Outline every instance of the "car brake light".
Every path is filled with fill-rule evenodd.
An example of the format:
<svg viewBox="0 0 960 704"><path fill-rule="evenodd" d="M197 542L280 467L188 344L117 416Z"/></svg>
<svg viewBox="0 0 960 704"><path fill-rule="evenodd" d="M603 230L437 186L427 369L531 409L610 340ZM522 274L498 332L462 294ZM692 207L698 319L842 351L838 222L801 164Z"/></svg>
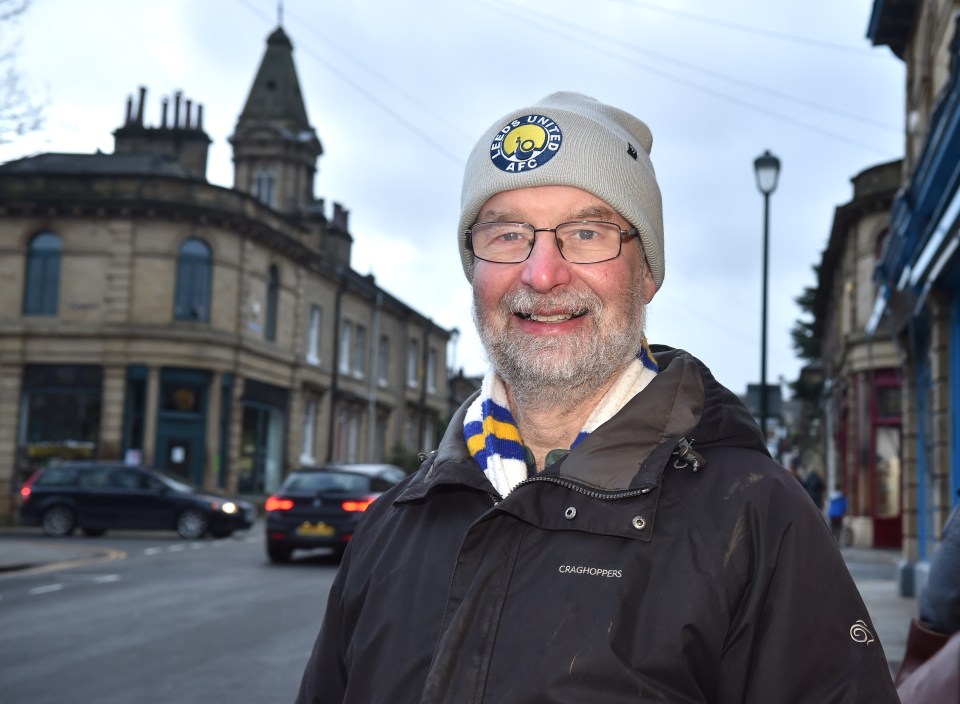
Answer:
<svg viewBox="0 0 960 704"><path fill-rule="evenodd" d="M293 500L289 499L284 499L272 496L267 499L264 510L268 512L282 510L289 510L293 508L294 504Z"/></svg>
<svg viewBox="0 0 960 704"><path fill-rule="evenodd" d="M362 512L366 510L375 499L375 496L371 496L363 499L355 500L349 500L342 502L341 506L344 511L349 512Z"/></svg>
<svg viewBox="0 0 960 704"><path fill-rule="evenodd" d="M32 473L20 490L20 493L22 498L22 502L25 503L29 500L32 491L31 487L43 470L37 470Z"/></svg>

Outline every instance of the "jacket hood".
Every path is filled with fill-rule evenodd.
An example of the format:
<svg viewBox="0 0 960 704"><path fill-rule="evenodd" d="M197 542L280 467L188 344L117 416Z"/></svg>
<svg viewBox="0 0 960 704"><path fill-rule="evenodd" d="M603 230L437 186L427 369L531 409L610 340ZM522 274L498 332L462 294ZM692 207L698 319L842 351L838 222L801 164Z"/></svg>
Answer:
<svg viewBox="0 0 960 704"><path fill-rule="evenodd" d="M543 475L560 475L601 490L648 489L659 483L660 476L680 441L686 439L698 452L715 447L735 447L755 449L769 456L756 421L740 399L717 381L705 365L687 352L660 345L652 346L660 371L647 387L633 398L614 416L595 430L565 457L546 469ZM467 484L495 495L494 490L467 450L463 435L463 423L468 408L478 396L479 391L467 399L451 420L438 448L424 464L404 494L404 498L415 498L426 493L431 487L444 484Z"/></svg>

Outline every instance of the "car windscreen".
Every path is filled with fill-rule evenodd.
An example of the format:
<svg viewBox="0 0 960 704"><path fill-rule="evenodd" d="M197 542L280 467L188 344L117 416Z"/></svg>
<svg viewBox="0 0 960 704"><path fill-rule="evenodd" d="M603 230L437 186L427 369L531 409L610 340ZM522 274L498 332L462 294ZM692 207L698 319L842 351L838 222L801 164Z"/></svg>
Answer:
<svg viewBox="0 0 960 704"><path fill-rule="evenodd" d="M352 493L369 491L370 481L368 477L363 475L343 472L298 472L290 475L285 482L282 491L293 493L337 492Z"/></svg>

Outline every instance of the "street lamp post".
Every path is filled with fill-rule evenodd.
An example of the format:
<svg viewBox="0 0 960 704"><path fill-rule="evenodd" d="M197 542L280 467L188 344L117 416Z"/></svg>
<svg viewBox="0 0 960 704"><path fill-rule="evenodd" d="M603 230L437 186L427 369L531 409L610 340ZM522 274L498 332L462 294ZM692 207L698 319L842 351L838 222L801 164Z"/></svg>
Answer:
<svg viewBox="0 0 960 704"><path fill-rule="evenodd" d="M767 311L768 267L769 213L769 198L776 188L780 169L780 160L766 149L763 154L755 159L754 163L757 185L764 198L763 258L762 277L762 304L761 361L760 397L759 417L760 426L766 443L766 424L768 412L768 403L766 377L767 365Z"/></svg>

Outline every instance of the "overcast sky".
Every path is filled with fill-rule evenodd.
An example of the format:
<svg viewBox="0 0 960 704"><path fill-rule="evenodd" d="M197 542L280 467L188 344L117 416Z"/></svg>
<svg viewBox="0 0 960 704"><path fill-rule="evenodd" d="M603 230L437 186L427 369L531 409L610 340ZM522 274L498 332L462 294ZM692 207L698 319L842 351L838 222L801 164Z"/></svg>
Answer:
<svg viewBox="0 0 960 704"><path fill-rule="evenodd" d="M720 381L739 393L760 378L763 200L755 185L753 159L768 148L783 161L779 186L771 198L768 382L796 379L801 364L793 352L789 331L800 313L793 299L815 282L813 271L827 242L835 208L852 198L851 178L864 169L902 156L904 66L887 48L872 48L865 36L873 0L727 0L724 4L691 0L434 0L325 2L285 0L282 25L292 41L308 114L324 146L314 194L350 210L354 268L446 328L461 329L455 362L472 375L487 367L470 319L470 292L458 259L455 235L463 164L479 134L504 114L557 90L577 90L632 112L649 124L654 136L652 156L664 198L666 278L648 313L649 340L684 348L703 359ZM147 86L147 125L160 124L160 100L178 90L204 106L204 126L212 140L207 179L232 187L231 136L278 15L276 0L166 0L162 3L106 0L35 0L18 25L0 28L0 47L20 36L18 68L37 99L49 101L43 131L0 147L0 162L39 152L113 152L112 132L123 122L127 97Z"/></svg>

